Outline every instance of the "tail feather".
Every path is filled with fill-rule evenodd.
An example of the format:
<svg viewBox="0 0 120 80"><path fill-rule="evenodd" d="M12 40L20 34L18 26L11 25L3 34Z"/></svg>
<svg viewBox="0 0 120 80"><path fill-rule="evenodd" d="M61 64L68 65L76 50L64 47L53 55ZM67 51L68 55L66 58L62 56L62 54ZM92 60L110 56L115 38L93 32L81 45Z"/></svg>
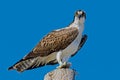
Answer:
<svg viewBox="0 0 120 80"><path fill-rule="evenodd" d="M34 64L35 60L34 58L25 60L23 59L19 61L15 64L12 66L7 69L9 70L14 70L14 69L20 72L22 72L30 67Z"/></svg>

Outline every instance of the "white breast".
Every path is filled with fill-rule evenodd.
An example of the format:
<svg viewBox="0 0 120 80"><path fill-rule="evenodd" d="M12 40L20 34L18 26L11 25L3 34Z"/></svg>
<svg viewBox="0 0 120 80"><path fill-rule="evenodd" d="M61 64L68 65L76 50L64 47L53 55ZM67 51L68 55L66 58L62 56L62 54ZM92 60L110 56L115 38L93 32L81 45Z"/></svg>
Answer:
<svg viewBox="0 0 120 80"><path fill-rule="evenodd" d="M64 59L62 60L67 62L70 56L74 54L75 54L75 53L78 49L79 44L80 44L82 36L82 33L84 29L84 25L82 24L83 25L72 24L71 27L77 27L79 31L79 33L75 40L66 48L63 50L62 49L62 54L61 59Z"/></svg>
<svg viewBox="0 0 120 80"><path fill-rule="evenodd" d="M75 53L78 49L79 43L81 42L82 34L83 33L79 33L75 40L66 48L62 51L62 58L65 57L70 56Z"/></svg>

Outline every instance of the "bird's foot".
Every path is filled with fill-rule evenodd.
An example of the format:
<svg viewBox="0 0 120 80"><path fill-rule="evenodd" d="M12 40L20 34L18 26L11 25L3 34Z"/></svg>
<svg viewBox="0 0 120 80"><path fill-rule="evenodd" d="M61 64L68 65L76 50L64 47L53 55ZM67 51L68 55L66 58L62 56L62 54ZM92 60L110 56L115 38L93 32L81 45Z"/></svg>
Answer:
<svg viewBox="0 0 120 80"><path fill-rule="evenodd" d="M57 67L59 69L64 68L68 68L72 65L70 64L72 63L68 62L69 63L65 62L61 64Z"/></svg>

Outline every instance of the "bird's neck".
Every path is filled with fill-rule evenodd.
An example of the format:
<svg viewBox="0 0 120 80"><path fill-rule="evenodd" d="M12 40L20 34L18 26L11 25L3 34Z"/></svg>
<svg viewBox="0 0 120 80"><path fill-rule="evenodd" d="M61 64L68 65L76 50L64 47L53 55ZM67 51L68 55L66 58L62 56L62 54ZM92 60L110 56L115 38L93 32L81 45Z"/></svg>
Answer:
<svg viewBox="0 0 120 80"><path fill-rule="evenodd" d="M84 23L80 23L79 20L74 20L70 26L70 27L74 27L78 28L80 32L83 32L84 28Z"/></svg>

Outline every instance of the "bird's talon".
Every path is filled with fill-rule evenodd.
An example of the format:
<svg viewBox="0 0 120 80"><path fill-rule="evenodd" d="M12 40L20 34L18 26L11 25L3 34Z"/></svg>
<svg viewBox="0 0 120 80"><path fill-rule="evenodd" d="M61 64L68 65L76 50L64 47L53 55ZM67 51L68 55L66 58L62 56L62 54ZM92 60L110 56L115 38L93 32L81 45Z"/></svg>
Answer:
<svg viewBox="0 0 120 80"><path fill-rule="evenodd" d="M58 69L65 68L69 68L71 64L71 63L64 62L64 63L57 67Z"/></svg>

